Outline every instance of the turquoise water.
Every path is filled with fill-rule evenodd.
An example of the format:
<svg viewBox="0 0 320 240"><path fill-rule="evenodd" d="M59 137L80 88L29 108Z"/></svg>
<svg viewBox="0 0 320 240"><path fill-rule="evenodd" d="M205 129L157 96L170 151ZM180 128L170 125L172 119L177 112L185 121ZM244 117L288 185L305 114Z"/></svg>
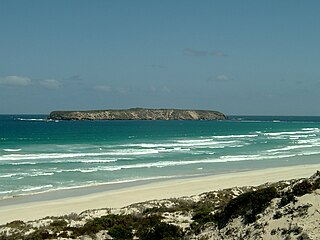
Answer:
<svg viewBox="0 0 320 240"><path fill-rule="evenodd" d="M130 182L142 180L196 176L281 166L319 163L320 147L320 117L250 117L242 116L232 117L227 121L46 121L45 116L18 115L0 115L0 199L16 195L29 194L48 191L109 183Z"/></svg>

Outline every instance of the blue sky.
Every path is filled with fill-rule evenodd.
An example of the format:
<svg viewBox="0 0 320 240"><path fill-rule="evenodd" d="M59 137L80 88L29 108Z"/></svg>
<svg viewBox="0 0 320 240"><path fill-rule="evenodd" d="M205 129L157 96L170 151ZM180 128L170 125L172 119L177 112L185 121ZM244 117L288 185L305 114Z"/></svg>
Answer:
<svg viewBox="0 0 320 240"><path fill-rule="evenodd" d="M48 113L53 110L111 109L136 107L165 108L187 108L219 110L229 115L235 114L266 115L320 115L320 109L318 105L320 101L320 46L320 2L287 0L280 1L232 0L222 1L154 0L90 1L76 0L34 1L1 0L0 5L0 113Z"/></svg>

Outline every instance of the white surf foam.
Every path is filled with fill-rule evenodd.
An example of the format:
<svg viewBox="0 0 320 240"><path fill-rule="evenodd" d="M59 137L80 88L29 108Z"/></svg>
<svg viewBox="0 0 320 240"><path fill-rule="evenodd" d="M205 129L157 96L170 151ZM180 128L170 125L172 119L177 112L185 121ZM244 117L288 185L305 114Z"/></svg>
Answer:
<svg viewBox="0 0 320 240"><path fill-rule="evenodd" d="M44 118L17 118L17 120L24 121L48 121L48 119Z"/></svg>
<svg viewBox="0 0 320 240"><path fill-rule="evenodd" d="M72 162L87 163L108 163L115 162L118 160L112 159L97 159L95 160L82 160L72 161ZM132 158L128 158L126 159L130 159Z"/></svg>
<svg viewBox="0 0 320 240"><path fill-rule="evenodd" d="M194 160L169 161L161 161L150 163L145 163L129 165L110 166L98 167L95 169L102 171L118 171L124 169L148 168L160 168L176 166L188 165L206 163L228 162L252 160L257 160L273 158L278 158L282 156L273 157L275 156L260 155L256 154L257 155L233 155L223 156L219 158L202 159ZM284 156L282 157L287 157L288 155Z"/></svg>
<svg viewBox="0 0 320 240"><path fill-rule="evenodd" d="M8 152L18 152L22 150L23 149L18 148L20 149L3 149L3 151Z"/></svg>
<svg viewBox="0 0 320 240"><path fill-rule="evenodd" d="M11 190L6 190L8 191L0 191L0 194L6 194L14 192Z"/></svg>
<svg viewBox="0 0 320 240"><path fill-rule="evenodd" d="M123 147L137 147L153 149L162 148L178 148L176 147L185 148L208 147L213 146L218 146L219 149L222 146L227 146L231 144L240 143L240 142L235 140L225 141L214 141L213 139L209 139L201 140L196 139L194 140L177 140L176 142L170 143L145 143L131 144L123 145Z"/></svg>
<svg viewBox="0 0 320 240"><path fill-rule="evenodd" d="M315 147L315 145L295 145L293 146L288 146L281 148L275 149L271 149L265 151L267 152L275 152L288 151L297 149L310 148Z"/></svg>
<svg viewBox="0 0 320 240"><path fill-rule="evenodd" d="M303 131L318 131L316 132L320 131L320 129L318 128L302 128Z"/></svg>
<svg viewBox="0 0 320 240"><path fill-rule="evenodd" d="M209 139L200 139L186 140L177 140L177 142L182 143L202 143L211 142L214 140L211 138Z"/></svg>
<svg viewBox="0 0 320 240"><path fill-rule="evenodd" d="M8 164L12 165L35 165L38 163L34 162L13 162Z"/></svg>
<svg viewBox="0 0 320 240"><path fill-rule="evenodd" d="M54 172L34 172L30 173L26 173L16 174L18 175L26 177L30 177L45 176L49 176L54 175Z"/></svg>
<svg viewBox="0 0 320 240"><path fill-rule="evenodd" d="M249 134L245 135L228 135L222 136L224 135L220 136L212 136L213 138L220 139L236 138L253 138L259 136L256 134Z"/></svg>
<svg viewBox="0 0 320 240"><path fill-rule="evenodd" d="M17 118L17 120L22 121L47 121L47 119L39 118L29 118L31 119L25 118Z"/></svg>
<svg viewBox="0 0 320 240"><path fill-rule="evenodd" d="M8 178L18 175L16 174L15 174L11 173L13 174L8 174L0 175L0 178Z"/></svg>
<svg viewBox="0 0 320 240"><path fill-rule="evenodd" d="M12 154L4 155L0 156L0 161L24 160L49 159L73 158L86 157L107 156L122 156L139 155L156 154L160 152L160 150L152 149L124 149L122 150L113 150L108 152L90 153L50 153L46 154L42 153L38 154Z"/></svg>
<svg viewBox="0 0 320 240"><path fill-rule="evenodd" d="M264 133L264 135L269 136L273 136L290 135L296 135L303 134L316 133L320 131L318 128L313 128L311 129L299 131L292 131L276 132L268 132Z"/></svg>
<svg viewBox="0 0 320 240"><path fill-rule="evenodd" d="M39 190L46 188L51 188L54 186L50 184L47 185L37 186L30 186L29 188L25 188L20 191L24 192L28 192L32 191Z"/></svg>

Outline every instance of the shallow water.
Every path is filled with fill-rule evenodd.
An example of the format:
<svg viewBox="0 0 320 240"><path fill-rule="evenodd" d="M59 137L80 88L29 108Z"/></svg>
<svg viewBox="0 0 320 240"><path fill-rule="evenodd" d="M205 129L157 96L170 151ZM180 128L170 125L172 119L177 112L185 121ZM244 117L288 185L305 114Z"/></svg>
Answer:
<svg viewBox="0 0 320 240"><path fill-rule="evenodd" d="M155 179L196 176L263 168L304 164L319 163L320 147L320 117L252 117L240 116L232 117L227 121L46 121L46 116L35 115L31 116L3 115L0 118L0 198L83 186L90 186L106 183L121 183Z"/></svg>

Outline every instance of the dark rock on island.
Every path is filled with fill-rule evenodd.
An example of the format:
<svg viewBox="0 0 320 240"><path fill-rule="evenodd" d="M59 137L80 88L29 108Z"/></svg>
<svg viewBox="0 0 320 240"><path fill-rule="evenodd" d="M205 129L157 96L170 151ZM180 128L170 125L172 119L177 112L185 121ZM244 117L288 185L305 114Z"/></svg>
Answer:
<svg viewBox="0 0 320 240"><path fill-rule="evenodd" d="M170 109L157 109L135 108L130 109L112 110L101 110L79 111L54 111L49 114L48 119L57 120L223 120L227 117L222 113L217 111L203 110L192 110Z"/></svg>

